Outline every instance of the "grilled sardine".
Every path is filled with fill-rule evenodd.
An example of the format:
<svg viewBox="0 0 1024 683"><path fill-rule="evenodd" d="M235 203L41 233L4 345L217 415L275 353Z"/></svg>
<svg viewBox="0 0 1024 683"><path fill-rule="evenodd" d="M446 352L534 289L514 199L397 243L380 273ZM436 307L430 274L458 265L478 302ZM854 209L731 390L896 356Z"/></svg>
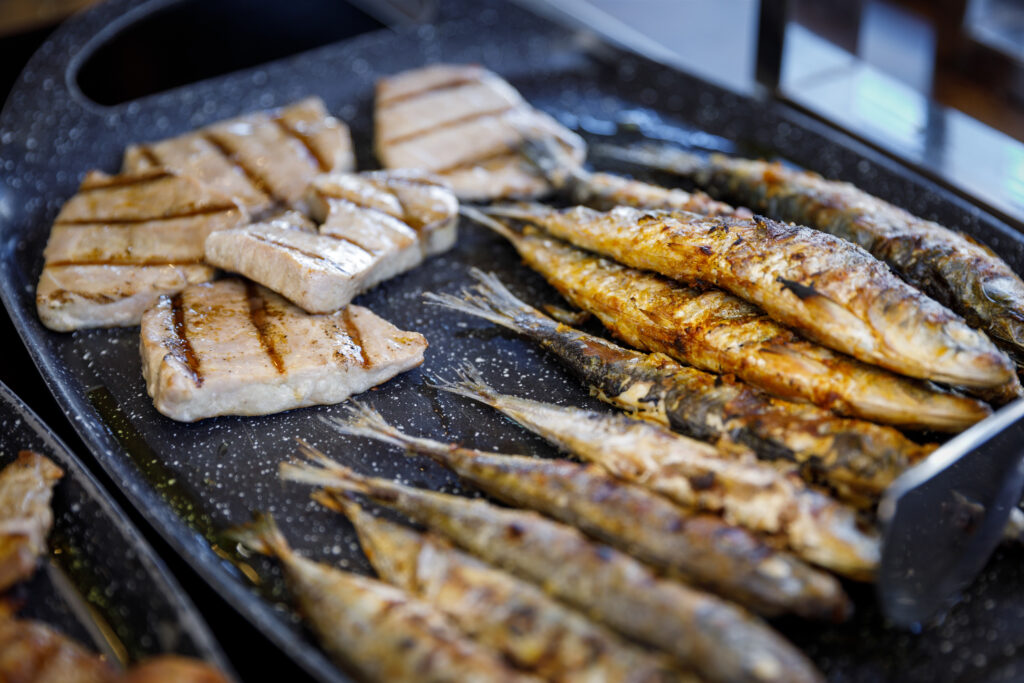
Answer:
<svg viewBox="0 0 1024 683"><path fill-rule="evenodd" d="M0 593L16 583L30 577L33 573L40 557L46 552L46 538L53 523L51 504L53 488L63 475L63 470L43 455L27 450L21 450L14 461L0 471Z"/></svg>
<svg viewBox="0 0 1024 683"><path fill-rule="evenodd" d="M323 223L317 234L299 230L280 222L255 224L210 234L205 243L205 256L210 264L243 275L279 293L309 313L327 313L336 311L362 292L421 263L424 257L449 249L455 241L458 203L452 193L428 175L409 172L374 172L362 174L333 174L315 178L306 201L309 209Z"/></svg>
<svg viewBox="0 0 1024 683"><path fill-rule="evenodd" d="M387 77L377 83L375 109L375 150L385 168L420 168L442 176L461 199L490 199L500 197L534 197L548 192L550 188L544 179L520 154L518 146L527 135L552 136L577 163L583 159L584 145L581 139L546 114L532 108L513 87L492 72L475 65L434 64Z"/></svg>
<svg viewBox="0 0 1024 683"><path fill-rule="evenodd" d="M399 681L464 682L485 683L539 680L511 669L495 654L465 637L438 611L391 585L309 560L292 550L270 516L262 516L250 525L233 530L231 535L249 549L275 557L282 563L290 590L300 611L307 619L327 652L342 665L353 667L370 680L390 683Z"/></svg>
<svg viewBox="0 0 1024 683"><path fill-rule="evenodd" d="M688 507L721 514L728 522L779 538L800 557L852 578L865 579L872 577L879 559L878 535L862 529L853 510L807 487L801 480L750 458L723 452L709 444L682 436L653 423L623 416L549 404L502 394L487 385L472 365L460 369L458 382L435 381L434 387L487 404L570 453L600 465L617 477L640 484Z"/></svg>
<svg viewBox="0 0 1024 683"><path fill-rule="evenodd" d="M620 207L606 213L580 207L561 211L529 204L493 207L487 210L494 214L534 222L553 235L636 268L652 270L687 284L702 282L713 284L760 307L777 321L826 346L902 374L957 385L994 388L1012 380L1014 364L985 335L974 330L952 312L907 284L864 250L840 238L808 228L755 217L751 220L707 217L687 212L659 212Z"/></svg>
<svg viewBox="0 0 1024 683"><path fill-rule="evenodd" d="M674 581L658 578L650 569L625 554L587 539L581 532L533 512L502 508L483 501L409 487L388 480L363 476L331 460L308 445L302 445L307 464L285 463L281 465L281 478L336 490L360 493L394 509L444 535L482 559L542 585L549 592L626 635L665 651L710 681L818 681L822 678L806 658L766 625L742 609Z"/></svg>
<svg viewBox="0 0 1024 683"><path fill-rule="evenodd" d="M474 291L464 291L461 296L426 294L427 300L505 326L533 340L562 360L599 398L648 419L703 440L733 440L752 448L761 459L799 464L804 477L828 483L849 502L870 505L895 477L935 448L914 443L893 428L853 419L840 418L821 408L772 398L730 377L713 375L679 364L661 353L647 354L630 350L558 323L516 298L494 277L475 270L471 274L479 282Z"/></svg>
<svg viewBox="0 0 1024 683"><path fill-rule="evenodd" d="M645 683L690 680L691 676L671 670L670 662L661 656L644 651L546 595L539 587L492 567L452 547L446 540L370 515L347 495L318 491L313 497L324 506L344 514L354 525L363 548L377 574L386 581L434 605L474 639L510 658L515 665L550 681L608 683Z"/></svg>
<svg viewBox="0 0 1024 683"><path fill-rule="evenodd" d="M886 263L909 282L964 317L969 324L981 328L1009 348L1019 360L1024 357L1024 281L990 248L959 232L921 218L865 192L851 184L826 179L816 173L791 169L780 164L716 155L705 158L672 149L635 149L609 148L610 154L692 177L698 182L782 220L793 221L829 232L861 246Z"/></svg>
<svg viewBox="0 0 1024 683"><path fill-rule="evenodd" d="M330 418L329 422L342 433L373 438L402 447L408 452L425 454L498 499L511 504L535 510L576 527L644 561L769 617L792 612L808 618L842 620L851 607L838 582L787 554L776 551L746 531L724 522L718 516L694 514L641 486L615 478L602 467L563 460L488 453L406 435L385 422L378 412L356 403L350 407L348 419Z"/></svg>
<svg viewBox="0 0 1024 683"><path fill-rule="evenodd" d="M991 414L988 406L977 400L945 392L860 362L804 340L750 304L720 290L688 288L656 274L620 265L549 237L530 226L519 232L469 208L466 214L508 238L529 266L535 269L571 303L597 316L615 335L637 348L660 352L699 369L719 374L731 374L778 397L813 403L841 414L908 428L960 431Z"/></svg>
<svg viewBox="0 0 1024 683"><path fill-rule="evenodd" d="M37 310L44 325L59 332L84 328L138 325L143 312L162 295L176 293L189 284L211 280L216 271L203 261L203 244L209 233L247 223L247 214L229 197L184 176L162 170L112 176L94 171L85 176L76 195L65 203L54 222L44 254L45 260L36 293Z"/></svg>
<svg viewBox="0 0 1024 683"><path fill-rule="evenodd" d="M309 315L263 287L234 278L190 287L174 297L165 297L144 315L141 332L141 350L147 389L158 411L176 420L191 421L218 415L261 415L310 405L336 403L421 364L427 343L420 333L401 331L365 308L352 305L330 315Z"/></svg>
<svg viewBox="0 0 1024 683"><path fill-rule="evenodd" d="M13 618L6 615L0 618L0 681L7 683L117 683L120 679L119 672L102 658L86 650L73 640L40 622Z"/></svg>
<svg viewBox="0 0 1024 683"><path fill-rule="evenodd" d="M162 141L128 146L124 156L123 170L133 172L161 167L187 174L234 198L255 216L260 216L276 207L292 204L301 198L310 182L317 174L353 171L355 163L349 131L344 123L327 114L324 104L318 97L310 97L275 110L255 112L213 124L193 132Z"/></svg>

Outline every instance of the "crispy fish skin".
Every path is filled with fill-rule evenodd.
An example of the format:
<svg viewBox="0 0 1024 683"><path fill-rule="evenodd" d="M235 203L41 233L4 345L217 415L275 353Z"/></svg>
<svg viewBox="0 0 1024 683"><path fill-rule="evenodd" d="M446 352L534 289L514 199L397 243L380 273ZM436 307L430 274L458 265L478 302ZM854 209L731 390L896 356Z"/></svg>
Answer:
<svg viewBox="0 0 1024 683"><path fill-rule="evenodd" d="M22 450L15 461L6 466L0 473L0 592L31 576L34 571L40 556L46 552L46 538L53 523L51 504L53 488L63 476L63 470L43 455L27 450Z"/></svg>
<svg viewBox="0 0 1024 683"><path fill-rule="evenodd" d="M616 476L647 487L687 507L721 514L727 522L779 538L802 558L854 579L869 580L876 570L880 551L877 533L861 530L854 510L806 486L801 480L750 458L724 453L711 445L672 432L656 424L623 416L549 404L499 393L485 383L473 366L464 366L457 382L437 382L434 387L487 404L515 421L583 460L597 463Z"/></svg>
<svg viewBox="0 0 1024 683"><path fill-rule="evenodd" d="M401 681L463 682L522 682L539 680L515 671L503 663L496 654L466 638L439 612L394 586L306 559L291 549L271 517L260 516L251 524L233 530L230 535L251 550L276 557L283 565L287 582L299 609L307 619L325 649L340 664L353 667L369 680L386 682Z"/></svg>
<svg viewBox="0 0 1024 683"><path fill-rule="evenodd" d="M850 611L850 603L836 580L786 553L779 552L745 530L729 524L717 516L694 513L641 486L615 478L602 467L561 460L483 452L407 435L385 422L380 414L364 405L351 403L348 419L330 418L329 423L344 434L373 438L404 448L407 453L425 454L493 496L509 504L532 509L576 527L605 542L690 583L737 602L766 617L790 613L813 619L842 620Z"/></svg>
<svg viewBox="0 0 1024 683"><path fill-rule="evenodd" d="M983 334L969 327L961 318L906 283L860 247L820 231L754 216L751 220L707 217L687 212L658 212L621 207L602 213L584 207L556 210L533 203L489 208L489 213L534 222L556 237L638 268L651 270L685 283L708 282L758 306L775 320L828 347L908 376L971 387L996 387L1012 380L1013 363Z"/></svg>
<svg viewBox="0 0 1024 683"><path fill-rule="evenodd" d="M1024 281L989 248L966 235L914 215L848 183L826 179L813 172L795 170L776 163L714 155L706 159L667 149L650 153L650 159L668 170L679 170L705 185L783 220L798 222L834 234L861 246L897 271L903 278L965 318L970 325L980 327L1019 355L1024 353Z"/></svg>
<svg viewBox="0 0 1024 683"><path fill-rule="evenodd" d="M625 554L588 539L578 530L529 511L501 508L484 501L412 488L388 480L362 476L304 445L302 450L310 463L282 463L282 479L365 495L452 539L456 543L484 560L542 585L546 590L628 636L662 650L710 681L821 681L821 676L806 658L760 620L737 606L670 580L658 578L652 570Z"/></svg>
<svg viewBox="0 0 1024 683"><path fill-rule="evenodd" d="M668 659L635 646L546 595L539 587L492 567L456 549L440 537L422 533L405 526L372 516L346 495L319 491L312 496L322 505L345 515L356 529L361 544L375 571L382 579L434 605L474 639L510 658L516 666L532 672L545 680L602 683L649 683L697 679L672 669Z"/></svg>
<svg viewBox="0 0 1024 683"><path fill-rule="evenodd" d="M609 330L632 346L654 352L660 352L699 369L718 374L731 374L780 398L813 403L845 415L903 427L958 432L987 417L992 411L982 401L942 391L860 362L803 339L777 323L755 307L718 289L705 290L685 287L663 277L615 263L552 238L529 226L517 232L482 215L478 219L510 240L527 264L538 272L572 304L596 315Z"/></svg>
<svg viewBox="0 0 1024 683"><path fill-rule="evenodd" d="M479 283L474 292L464 291L461 296L426 294L428 301L494 322L526 336L557 356L599 399L699 439L736 441L754 450L761 459L797 463L806 478L830 485L846 502L870 506L893 479L936 447L914 443L894 428L837 416L821 408L772 398L728 376L716 376L679 364L661 353L647 354L630 350L558 323L516 298L494 277L475 270L471 273Z"/></svg>

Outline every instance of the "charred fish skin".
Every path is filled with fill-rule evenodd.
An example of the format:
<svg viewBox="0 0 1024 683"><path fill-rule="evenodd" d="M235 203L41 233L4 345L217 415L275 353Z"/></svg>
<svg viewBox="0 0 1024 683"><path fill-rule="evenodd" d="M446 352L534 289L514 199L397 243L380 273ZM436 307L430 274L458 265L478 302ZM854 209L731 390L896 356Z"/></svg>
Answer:
<svg viewBox="0 0 1024 683"><path fill-rule="evenodd" d="M554 321L516 298L494 277L476 270L470 272L478 282L474 291L464 291L461 296L426 294L428 301L505 326L538 343L561 360L601 400L704 441L732 440L753 449L761 459L798 464L806 477L831 486L846 502L869 506L893 479L936 447L916 444L893 428L857 420L840 418L821 408L772 398L728 376L716 376L679 364L660 353L647 354L627 349Z"/></svg>
<svg viewBox="0 0 1024 683"><path fill-rule="evenodd" d="M969 327L960 317L907 284L863 249L840 238L816 230L755 216L752 220L707 217L687 212L659 212L620 207L604 213L581 207L558 211L536 203L490 207L488 213L534 222L554 236L636 268L651 270L686 283L708 282L758 306L777 321L826 346L901 374L961 386L994 387L1012 380L1013 363L984 334Z"/></svg>
<svg viewBox="0 0 1024 683"><path fill-rule="evenodd" d="M301 449L308 463L282 463L280 473L284 480L366 495L443 535L482 559L543 586L548 592L573 605L621 633L671 654L679 663L711 681L821 681L821 676L806 658L760 620L739 607L671 580L662 579L640 562L608 546L591 541L578 530L530 511L501 508L484 501L408 487L389 480L362 476L304 444Z"/></svg>
<svg viewBox="0 0 1024 683"><path fill-rule="evenodd" d="M477 211L466 208L466 215L505 236L531 268L537 271L572 304L596 315L613 334L635 347L661 353L699 369L718 374L731 374L780 398L809 402L845 415L908 428L961 431L992 413L982 401L942 391L860 362L803 339L777 323L754 306L720 290L684 287L662 276L617 264L548 236L529 225L518 231Z"/></svg>
<svg viewBox="0 0 1024 683"><path fill-rule="evenodd" d="M848 183L826 179L816 173L791 169L777 163L713 155L706 159L670 150L658 151L647 155L669 171L678 169L702 184L784 220L799 222L833 234L859 245L896 270L904 279L964 317L970 325L982 328L1020 358L1024 351L1024 282L1007 263L986 246L964 234L916 216Z"/></svg>
<svg viewBox="0 0 1024 683"><path fill-rule="evenodd" d="M458 550L442 539L371 515L347 495L319 491L313 497L324 506L344 514L355 527L364 551L379 577L434 605L477 641L509 657L518 666L550 681L602 681L608 683L648 683L697 680L690 675L673 670L667 658L645 651L629 643L575 611L547 596L539 587L494 568Z"/></svg>
<svg viewBox="0 0 1024 683"><path fill-rule="evenodd" d="M878 535L861 529L854 510L807 487L799 479L750 458L724 453L712 445L685 437L652 423L624 416L549 404L500 393L486 384L473 366L463 366L455 383L435 379L432 386L488 405L582 460L599 464L617 477L643 485L685 506L722 515L728 522L780 538L800 557L854 579L869 579L876 570L880 552Z"/></svg>
<svg viewBox="0 0 1024 683"><path fill-rule="evenodd" d="M247 549L276 557L284 566L286 578L300 611L304 614L326 650L341 665L354 667L360 674L373 681L443 681L458 683L462 681L519 683L538 682L536 678L516 671L504 664L496 654L465 637L440 613L396 587L307 559L292 550L271 517L260 516L251 524L233 529L230 535Z"/></svg>
<svg viewBox="0 0 1024 683"><path fill-rule="evenodd" d="M53 488L63 476L63 470L45 456L29 450L21 450L14 461L0 471L0 592L29 577L34 573L40 557L46 552L46 538L53 523L53 513L51 507Z"/></svg>
<svg viewBox="0 0 1024 683"><path fill-rule="evenodd" d="M482 452L406 435L385 422L379 413L361 404L351 404L348 419L331 418L328 423L343 434L373 438L404 448L407 453L425 454L491 495L507 503L537 511L578 528L615 547L698 586L739 603L766 617L790 613L813 619L842 620L850 611L849 603L837 580L770 546L743 529L723 522L719 517L684 510L666 498L643 487L612 477L599 465L583 465L568 461Z"/></svg>

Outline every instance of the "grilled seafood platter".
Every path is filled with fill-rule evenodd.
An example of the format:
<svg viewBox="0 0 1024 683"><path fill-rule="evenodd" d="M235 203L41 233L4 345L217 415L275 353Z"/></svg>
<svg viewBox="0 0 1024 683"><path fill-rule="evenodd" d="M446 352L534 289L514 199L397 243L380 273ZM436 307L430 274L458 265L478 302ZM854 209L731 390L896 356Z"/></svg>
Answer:
<svg viewBox="0 0 1024 683"><path fill-rule="evenodd" d="M820 681L825 676L777 624L845 622L878 568L880 541L873 510L888 485L938 445L1023 393L1016 373L1024 344L1024 283L990 248L845 184L766 162L648 147L615 147L590 157L585 139L530 103L502 77L478 65L432 64L382 77L373 94L373 139L354 142L347 126L314 97L212 124L162 141L127 141L119 173L89 172L54 220L35 296L39 318L54 332L139 326L138 345L145 388L162 419L189 422L254 419L313 406L336 406L299 413L338 436L328 444L295 443L293 454L266 473L267 483L332 514L334 539L357 539L370 572L317 560L265 510L225 531L249 578L283 575L286 596L332 661L365 680ZM454 358L410 319L388 322L372 306L413 272L445 273L465 234L490 240L521 260L498 276L482 268L433 279L442 286L413 293L425 316L494 337L490 356ZM521 436L501 449L472 448L473 433L423 434L384 414L365 392L417 382L441 417L452 408L512 420ZM543 380L577 383L596 400L569 406L503 391L499 378L513 371L500 355L513 346L563 368ZM460 495L388 476L350 453L393 450L485 497ZM37 556L43 514L19 542L0 546L0 581L17 581ZM604 157L685 176L701 190L657 184L598 167ZM550 284L547 303L519 294L519 276ZM372 143L380 169L356 169L353 148Z"/></svg>

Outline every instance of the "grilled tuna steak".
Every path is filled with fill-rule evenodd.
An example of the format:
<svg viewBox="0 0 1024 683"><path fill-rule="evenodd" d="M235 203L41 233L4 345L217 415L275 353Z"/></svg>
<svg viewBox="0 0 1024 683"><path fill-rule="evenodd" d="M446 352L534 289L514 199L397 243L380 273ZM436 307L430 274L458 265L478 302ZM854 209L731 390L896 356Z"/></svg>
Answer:
<svg viewBox="0 0 1024 683"><path fill-rule="evenodd" d="M40 556L46 552L46 539L53 522L53 513L50 505L54 486L63 475L63 471L48 458L32 451L24 450L19 452L18 457L0 472L0 593L16 583L30 577L34 571Z"/></svg>
<svg viewBox="0 0 1024 683"><path fill-rule="evenodd" d="M583 140L548 116L532 108L515 89L492 72L475 65L436 64L384 78L377 84L375 112L375 146L378 158L386 168L419 168L436 173L445 179L461 199L488 199L500 197L535 197L551 189L545 179L520 154L518 147L527 134L556 137L571 158L581 162L584 152Z"/></svg>
<svg viewBox="0 0 1024 683"><path fill-rule="evenodd" d="M255 112L213 124L196 131L162 141L128 146L124 156L123 170L134 171L162 167L188 174L234 198L258 217L275 206L292 204L302 196L313 177L321 173L353 170L355 163L349 131L346 125L326 112L323 102L318 97L311 97L272 111Z"/></svg>
<svg viewBox="0 0 1024 683"><path fill-rule="evenodd" d="M399 330L367 309L352 305L330 315L308 315L264 287L235 278L191 287L172 297L164 297L143 316L141 350L147 390L159 412L179 421L192 421L218 415L261 415L310 405L337 403L422 363L426 342L421 334Z"/></svg>
<svg viewBox="0 0 1024 683"><path fill-rule="evenodd" d="M174 294L189 284L211 280L215 270L203 262L203 244L209 233L246 223L248 214L230 198L190 178L163 169L111 176L95 171L86 175L77 194L67 201L56 218L44 254L45 260L36 293L37 310L44 325L59 332L84 328L138 325L144 310L165 294Z"/></svg>

